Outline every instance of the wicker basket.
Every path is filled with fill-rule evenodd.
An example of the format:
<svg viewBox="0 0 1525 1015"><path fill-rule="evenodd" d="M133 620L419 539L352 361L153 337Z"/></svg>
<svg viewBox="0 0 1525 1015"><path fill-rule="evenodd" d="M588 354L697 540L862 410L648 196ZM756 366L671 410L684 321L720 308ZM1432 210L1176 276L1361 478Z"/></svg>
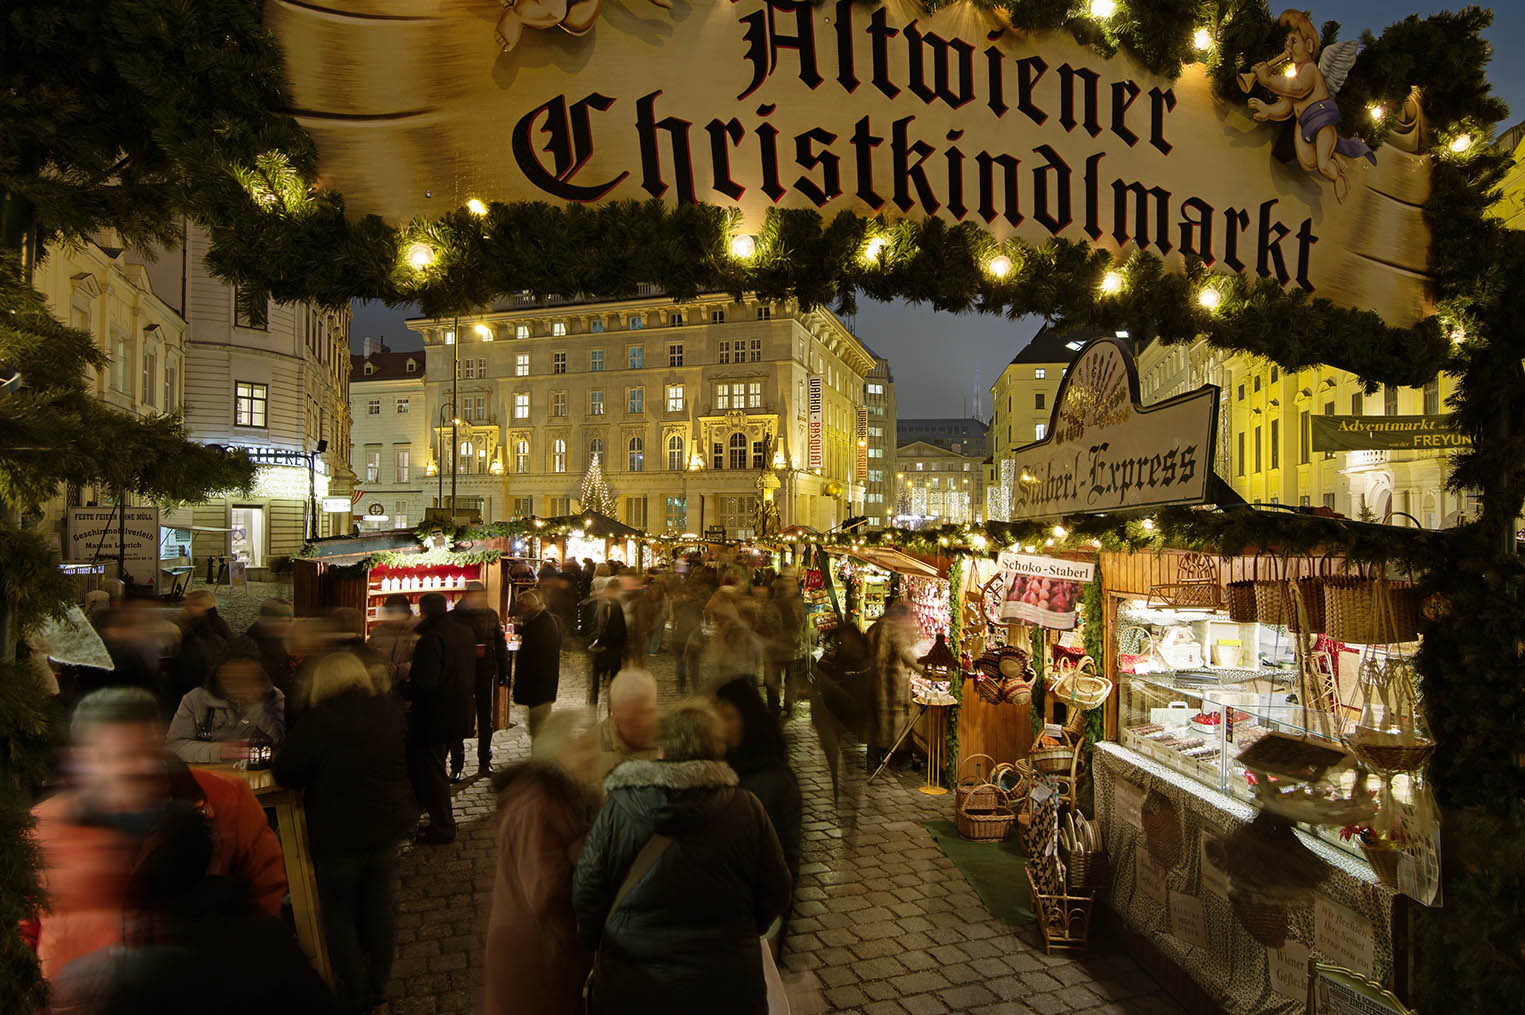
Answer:
<svg viewBox="0 0 1525 1015"><path fill-rule="evenodd" d="M1089 893L1079 893L1072 889L1059 893L1044 892L1029 865L1027 873L1032 901L1040 931L1043 936L1046 951L1083 949L1087 946L1088 934L1092 920L1093 896Z"/></svg>
<svg viewBox="0 0 1525 1015"><path fill-rule="evenodd" d="M1401 858L1405 855L1403 850L1388 844L1369 844L1363 841L1359 844L1363 854L1382 884L1390 889L1396 890L1398 886L1398 870Z"/></svg>
<svg viewBox="0 0 1525 1015"><path fill-rule="evenodd" d="M1068 891L1072 894L1084 894L1093 893L1105 883L1105 853L1098 851L1070 851L1063 856L1068 874Z"/></svg>
<svg viewBox="0 0 1525 1015"><path fill-rule="evenodd" d="M1081 747L1075 744L1058 747L1041 747L1041 735L1029 753L1028 762L1035 770L1045 775L1066 776L1071 774Z"/></svg>
<svg viewBox="0 0 1525 1015"><path fill-rule="evenodd" d="M1255 583L1258 578L1258 569L1259 559L1257 555L1252 566L1252 574L1250 578L1233 581L1226 584L1226 596L1228 613L1231 620L1244 623L1257 621L1257 603L1255 593Z"/></svg>
<svg viewBox="0 0 1525 1015"><path fill-rule="evenodd" d="M985 809L992 808L1001 802L998 789L993 783L993 776L997 764L992 756L985 754L971 754L960 762L957 769L957 780L955 786L955 811L963 807L966 800L973 796L978 796L974 803L975 808ZM982 759L989 764L989 770L985 777L975 776L971 778L964 778L964 768L970 763Z"/></svg>
<svg viewBox="0 0 1525 1015"><path fill-rule="evenodd" d="M1316 564L1309 558L1309 573L1293 580L1293 592L1298 598L1306 615L1307 633L1323 633L1326 628L1326 619L1323 589L1328 577L1329 558L1326 554ZM1301 617L1294 609L1293 630L1301 632Z"/></svg>
<svg viewBox="0 0 1525 1015"><path fill-rule="evenodd" d="M1270 578L1264 580L1256 579L1253 584L1256 607L1256 618L1259 623L1275 626L1293 627L1295 610L1292 601L1292 587L1286 576L1286 561L1273 559Z"/></svg>
<svg viewBox="0 0 1525 1015"><path fill-rule="evenodd" d="M1235 916L1252 938L1269 948L1281 948L1285 943L1288 931L1289 917L1286 907L1279 903L1237 893L1230 890L1230 903Z"/></svg>
<svg viewBox="0 0 1525 1015"><path fill-rule="evenodd" d="M1337 641L1361 645L1413 642L1418 636L1420 612L1419 590L1411 583L1404 581L1385 581L1380 574L1375 578L1343 576L1326 579L1323 586L1324 625L1329 636Z"/></svg>
<svg viewBox="0 0 1525 1015"><path fill-rule="evenodd" d="M993 784L985 783L970 789L962 803L955 807L955 826L962 837L971 841L986 842L999 842L1009 838L1017 815L1008 805L1009 799L1006 793ZM974 806L987 788L995 795L996 803L989 807Z"/></svg>
<svg viewBox="0 0 1525 1015"><path fill-rule="evenodd" d="M1100 707L1111 694L1113 686L1111 681L1098 674L1095 661L1086 655L1076 664L1061 663L1058 678L1051 686L1058 700L1076 709L1090 710Z"/></svg>

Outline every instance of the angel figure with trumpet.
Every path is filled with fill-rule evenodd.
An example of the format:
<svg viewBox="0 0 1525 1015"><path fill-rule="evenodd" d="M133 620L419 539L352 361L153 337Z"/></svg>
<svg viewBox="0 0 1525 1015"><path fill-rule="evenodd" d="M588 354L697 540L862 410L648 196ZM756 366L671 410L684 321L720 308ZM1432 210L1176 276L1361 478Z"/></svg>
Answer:
<svg viewBox="0 0 1525 1015"><path fill-rule="evenodd" d="M1289 29L1283 54L1272 60L1258 63L1239 79L1243 90L1248 91L1258 83L1278 97L1274 103L1251 97L1248 104L1257 121L1283 121L1296 117L1294 144L1299 164L1308 172L1317 172L1333 184L1337 201L1344 202L1350 188L1338 156L1367 159L1375 166L1376 155L1361 139L1338 136L1339 110L1334 97L1343 84L1360 51L1359 43L1352 40L1329 45L1320 56L1320 39L1307 12L1286 9L1280 16L1279 23Z"/></svg>
<svg viewBox="0 0 1525 1015"><path fill-rule="evenodd" d="M525 27L544 30L557 27L572 35L583 35L592 29L600 12L601 0L502 0L502 12L495 29L495 38L502 52L507 53L517 46ZM656 6L671 9L671 0L651 0Z"/></svg>

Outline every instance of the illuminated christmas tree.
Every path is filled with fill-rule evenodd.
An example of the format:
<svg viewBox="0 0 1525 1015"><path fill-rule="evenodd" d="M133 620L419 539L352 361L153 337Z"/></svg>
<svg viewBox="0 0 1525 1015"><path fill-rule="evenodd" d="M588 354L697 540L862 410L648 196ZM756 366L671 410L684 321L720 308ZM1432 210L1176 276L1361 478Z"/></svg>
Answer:
<svg viewBox="0 0 1525 1015"><path fill-rule="evenodd" d="M616 511L616 499L604 476L599 456L596 452L592 457L589 467L582 481L579 498L582 511L591 511L613 518Z"/></svg>

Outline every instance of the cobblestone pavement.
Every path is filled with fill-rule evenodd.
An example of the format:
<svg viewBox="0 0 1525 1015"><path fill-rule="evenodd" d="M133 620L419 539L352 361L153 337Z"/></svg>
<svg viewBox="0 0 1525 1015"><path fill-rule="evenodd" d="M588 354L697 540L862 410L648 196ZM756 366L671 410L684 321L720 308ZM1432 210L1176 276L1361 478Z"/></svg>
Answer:
<svg viewBox="0 0 1525 1015"><path fill-rule="evenodd" d="M952 798L917 793L920 777L891 769L865 785L862 748L845 760L842 793L834 803L830 773L803 707L786 730L805 802L804 853L794 922L783 972L788 979L819 987L817 1010L882 1015L970 1012L980 1015L1045 1015L1062 1012L1162 1015L1179 1010L1128 957L1100 954L1078 957L1044 955L1033 927L1010 928L996 921L920 823L947 817ZM459 828L457 841L445 847L403 847L397 958L393 976L391 1011L410 1015L480 1011L483 974L483 942L495 860L494 803L486 780L471 780L457 789L454 802ZM564 656L559 706L579 707L585 700L587 672L584 653L569 650ZM500 766L527 756L529 739L522 724L494 735L494 762ZM671 655L651 660L665 702L673 699Z"/></svg>

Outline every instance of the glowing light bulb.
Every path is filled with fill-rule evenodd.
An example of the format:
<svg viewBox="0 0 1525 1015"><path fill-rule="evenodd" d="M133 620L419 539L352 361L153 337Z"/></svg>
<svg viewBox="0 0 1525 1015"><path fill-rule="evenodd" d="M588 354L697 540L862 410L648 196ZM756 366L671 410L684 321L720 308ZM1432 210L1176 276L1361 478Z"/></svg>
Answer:
<svg viewBox="0 0 1525 1015"><path fill-rule="evenodd" d="M888 244L888 240L882 236L873 236L865 244L861 254L862 261L867 264L871 264L877 261L884 249Z"/></svg>
<svg viewBox="0 0 1525 1015"><path fill-rule="evenodd" d="M751 234L740 234L733 237L730 244L730 250L732 257L741 260L751 259L757 252L757 238Z"/></svg>
<svg viewBox="0 0 1525 1015"><path fill-rule="evenodd" d="M1295 78L1298 73L1298 69L1294 63L1288 63L1283 72L1284 76L1288 78Z"/></svg>
<svg viewBox="0 0 1525 1015"><path fill-rule="evenodd" d="M1199 305L1210 312L1215 312L1222 304L1222 294L1214 287L1209 285L1203 288L1198 295L1198 301Z"/></svg>
<svg viewBox="0 0 1525 1015"><path fill-rule="evenodd" d="M1118 271L1108 271L1104 276L1101 282L1100 288L1102 293L1109 295L1117 294L1123 289L1123 276Z"/></svg>
<svg viewBox="0 0 1525 1015"><path fill-rule="evenodd" d="M1090 0L1089 9L1091 16L1098 19L1106 19L1111 17L1116 11L1116 4L1115 0Z"/></svg>
<svg viewBox="0 0 1525 1015"><path fill-rule="evenodd" d="M1368 107L1369 115L1372 120L1377 121L1383 117L1385 111L1383 106L1379 104L1373 104Z"/></svg>
<svg viewBox="0 0 1525 1015"><path fill-rule="evenodd" d="M1461 154L1467 151L1472 145L1473 141L1471 135L1463 134L1452 139L1449 143L1448 147L1451 152L1457 154Z"/></svg>
<svg viewBox="0 0 1525 1015"><path fill-rule="evenodd" d="M1026 553L1030 554L1035 552L1036 548L1034 545L1028 545L1024 547Z"/></svg>
<svg viewBox="0 0 1525 1015"><path fill-rule="evenodd" d="M417 241L409 245L405 254L406 262L416 271L423 271L433 265L436 259L436 253L433 247L421 241Z"/></svg>
<svg viewBox="0 0 1525 1015"><path fill-rule="evenodd" d="M1449 336L1453 344L1461 344L1467 336L1464 328L1460 325L1455 325L1450 329Z"/></svg>
<svg viewBox="0 0 1525 1015"><path fill-rule="evenodd" d="M1061 525L1055 525L1052 531L1053 536L1057 539L1063 539L1068 535L1067 530Z"/></svg>
<svg viewBox="0 0 1525 1015"><path fill-rule="evenodd" d="M488 210L487 205L478 198L473 197L466 202L466 206L469 212L478 217L482 217L486 215Z"/></svg>
<svg viewBox="0 0 1525 1015"><path fill-rule="evenodd" d="M1146 531L1153 531L1155 527L1155 521L1151 518L1144 518L1141 523L1142 528Z"/></svg>
<svg viewBox="0 0 1525 1015"><path fill-rule="evenodd" d="M1212 36L1206 28L1198 28L1195 32L1193 38L1193 46L1199 51L1203 51L1209 49L1212 44Z"/></svg>
<svg viewBox="0 0 1525 1015"><path fill-rule="evenodd" d="M986 268L989 274L998 279L1006 277L1013 270L1013 262L1009 256L1001 254L994 257L987 263Z"/></svg>

